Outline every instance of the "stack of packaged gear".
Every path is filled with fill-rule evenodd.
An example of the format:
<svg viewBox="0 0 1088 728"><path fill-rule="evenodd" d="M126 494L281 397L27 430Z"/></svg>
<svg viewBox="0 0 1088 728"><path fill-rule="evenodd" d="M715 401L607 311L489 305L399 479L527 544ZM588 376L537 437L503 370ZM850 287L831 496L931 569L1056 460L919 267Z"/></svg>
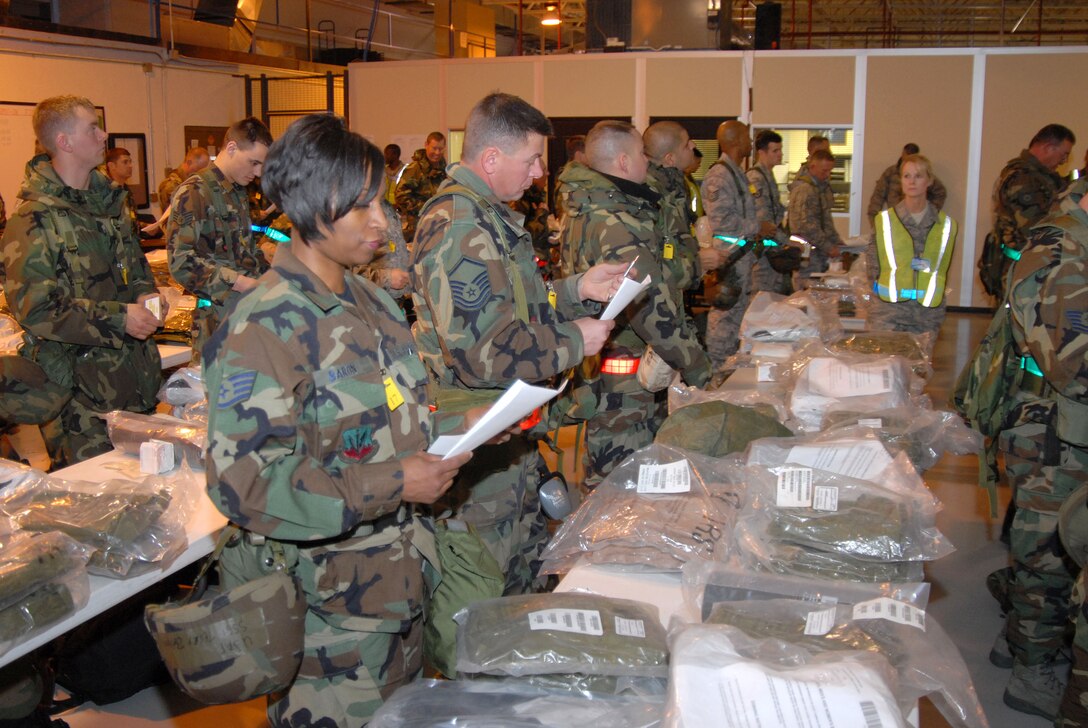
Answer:
<svg viewBox="0 0 1088 728"><path fill-rule="evenodd" d="M141 455L147 450L146 445L150 443L168 444L170 448L160 448L160 454L168 452L159 469L146 471L154 473L170 471L183 460L193 467L202 467L207 437L207 424L197 418L186 420L160 414L149 415L124 411L113 411L104 415L110 440L116 450L130 454Z"/></svg>
<svg viewBox="0 0 1088 728"><path fill-rule="evenodd" d="M172 414L175 418L200 425L206 429L208 416L206 391L204 385L201 366L194 367L182 367L173 372L162 386L158 394L158 400L172 407Z"/></svg>
<svg viewBox="0 0 1088 728"><path fill-rule="evenodd" d="M684 568L683 586L691 624L674 624L670 631L671 665L666 725L678 728L715 725L838 726L905 726L919 699L928 696L951 727L985 728L988 724L961 656L937 621L925 613L929 585L918 583L857 584L843 581L750 573L726 565L694 562Z"/></svg>
<svg viewBox="0 0 1088 728"><path fill-rule="evenodd" d="M156 341L190 344L193 316L198 304L198 299L194 296L186 294L184 290L170 275L167 251L163 249L147 252L146 257L157 288L164 304L166 316L162 328L155 336Z"/></svg>

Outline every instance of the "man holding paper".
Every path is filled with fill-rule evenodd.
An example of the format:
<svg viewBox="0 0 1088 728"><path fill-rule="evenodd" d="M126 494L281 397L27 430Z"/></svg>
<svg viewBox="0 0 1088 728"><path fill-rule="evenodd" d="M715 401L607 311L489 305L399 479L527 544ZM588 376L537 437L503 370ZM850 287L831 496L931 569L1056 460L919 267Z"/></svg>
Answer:
<svg viewBox="0 0 1088 728"><path fill-rule="evenodd" d="M664 392L648 391L635 375L640 366L646 366L645 353L649 345L660 359L682 375L689 384L701 386L710 378L709 361L667 277L659 223L661 196L646 183L648 164L642 135L627 121L601 121L586 136L586 153L589 165L569 165L559 177L559 191L570 218L561 242L563 271L567 274L584 271L599 263L637 259L635 279L649 278L646 293L623 311L594 371L582 370L596 390L596 408L587 425L586 485L593 488L618 464L636 450L652 443L660 422Z"/></svg>
<svg viewBox="0 0 1088 728"><path fill-rule="evenodd" d="M559 280L547 287L536 272L530 235L505 203L517 199L542 173L542 158L551 126L546 117L521 98L495 92L479 102L468 116L461 163L450 168L450 177L422 211L415 239L411 275L417 320L416 341L428 367L439 413L494 401L518 379L535 384L557 376L599 351L614 323L592 317L600 308L590 301L605 302L619 288L623 265L601 266L582 275ZM542 461L532 429L523 437L515 437L506 443L484 446L460 474L448 497L456 517L472 524L506 574L506 593L527 592L535 577L538 556L548 536L536 493Z"/></svg>

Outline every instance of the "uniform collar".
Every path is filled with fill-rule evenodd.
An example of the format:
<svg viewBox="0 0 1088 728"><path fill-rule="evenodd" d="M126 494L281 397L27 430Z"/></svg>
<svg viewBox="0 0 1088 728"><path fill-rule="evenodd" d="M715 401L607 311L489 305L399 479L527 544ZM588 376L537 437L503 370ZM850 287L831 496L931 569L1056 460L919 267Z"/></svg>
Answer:
<svg viewBox="0 0 1088 728"><path fill-rule="evenodd" d="M293 254L291 246L295 244L304 244L299 241L278 246L272 267L280 276L297 286L312 303L326 313L344 305L344 301L327 287L325 283ZM345 271L346 283L351 289L356 303L361 303L359 288L353 281L354 275Z"/></svg>
<svg viewBox="0 0 1088 728"><path fill-rule="evenodd" d="M209 164L207 169L211 170L211 177L221 185L225 191L230 192L239 189L245 189L244 187L228 180L220 169L213 163Z"/></svg>

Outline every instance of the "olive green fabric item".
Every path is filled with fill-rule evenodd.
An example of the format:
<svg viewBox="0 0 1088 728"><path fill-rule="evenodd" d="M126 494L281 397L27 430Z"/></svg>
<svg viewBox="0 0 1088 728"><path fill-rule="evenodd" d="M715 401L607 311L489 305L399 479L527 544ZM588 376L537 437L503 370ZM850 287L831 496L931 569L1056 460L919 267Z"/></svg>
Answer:
<svg viewBox="0 0 1088 728"><path fill-rule="evenodd" d="M1070 557L1082 568L1088 560L1088 498L1088 484L1083 484L1063 502L1058 515L1058 529L1062 543Z"/></svg>
<svg viewBox="0 0 1088 728"><path fill-rule="evenodd" d="M505 578L502 570L473 527L461 521L451 520L440 520L435 523L435 542L441 569L441 579L435 588L426 608L426 618L424 624L424 656L431 666L449 678L456 677L456 648L457 624L454 620L454 613L464 605L501 596L504 588Z"/></svg>
<svg viewBox="0 0 1088 728"><path fill-rule="evenodd" d="M795 609L776 609L778 600L761 600L750 602L726 602L715 604L706 622L714 624L727 624L738 628L753 638L775 638L816 651L835 650L851 650L880 651L878 644L854 622L848 619L836 619L833 627L824 635L806 634L806 622L796 617ZM811 609L818 609L820 605L810 604Z"/></svg>
<svg viewBox="0 0 1088 728"><path fill-rule="evenodd" d="M687 406L676 410L665 419L655 438L655 443L679 447L713 457L721 457L736 452L744 452L750 441L766 437L790 437L793 433L775 418L774 409L767 405L744 407L717 400Z"/></svg>
<svg viewBox="0 0 1088 728"><path fill-rule="evenodd" d="M12 553L6 554L0 566L0 607L7 607L19 602L26 596L54 580L83 566L85 559L68 547L71 541L59 536L47 536L34 539L30 542L9 548Z"/></svg>
<svg viewBox="0 0 1088 728"><path fill-rule="evenodd" d="M64 583L50 583L23 597L13 604L0 611L0 643L17 639L31 630L43 627L64 618L76 610L76 606L72 593Z"/></svg>
<svg viewBox="0 0 1088 728"><path fill-rule="evenodd" d="M570 674L657 677L668 675L668 652L666 634L655 607L645 603L580 593L552 593L506 597L477 603L458 613L458 671L465 673L486 673L518 676L540 674ZM586 610L575 614L558 614L547 610ZM568 630L580 628L599 631L600 635Z"/></svg>
<svg viewBox="0 0 1088 728"><path fill-rule="evenodd" d="M927 353L918 340L913 334L904 332L882 331L870 331L845 336L829 344L829 348L834 351L861 354L877 354L887 356L900 356L912 362L925 362L928 358Z"/></svg>
<svg viewBox="0 0 1088 728"><path fill-rule="evenodd" d="M0 423L17 424L43 424L57 418L73 395L73 390L50 381L42 367L29 359L18 355L0 356Z"/></svg>
<svg viewBox="0 0 1088 728"><path fill-rule="evenodd" d="M906 560L922 546L912 544L912 530L909 523L910 515L905 504L875 495L863 494L854 502L839 502L837 511L815 511L805 508L776 508L767 534L771 537L825 551L846 554L856 558L886 561Z"/></svg>
<svg viewBox="0 0 1088 728"><path fill-rule="evenodd" d="M778 542L767 545L768 551L759 562L761 567L775 573L865 582L905 582L920 581L925 577L921 562L888 562L868 561L852 558L843 554L831 553L803 546Z"/></svg>

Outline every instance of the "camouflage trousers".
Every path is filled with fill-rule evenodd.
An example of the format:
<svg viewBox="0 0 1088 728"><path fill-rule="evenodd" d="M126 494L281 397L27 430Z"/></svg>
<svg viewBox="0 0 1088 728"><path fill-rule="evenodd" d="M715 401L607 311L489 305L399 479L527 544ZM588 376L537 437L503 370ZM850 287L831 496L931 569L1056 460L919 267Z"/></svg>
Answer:
<svg viewBox="0 0 1088 728"><path fill-rule="evenodd" d="M736 353L739 346L740 325L753 293L753 267L756 262L754 256L750 253L737 261L723 276L721 284L723 288L732 287L736 298L728 306L714 305L708 313L706 336L706 342L712 370L717 371L728 357ZM722 304L722 297L720 293L715 300L716 304Z"/></svg>
<svg viewBox="0 0 1088 728"><path fill-rule="evenodd" d="M780 273L772 267L766 255L756 259L752 273L752 294L762 291L786 295L792 294L792 275Z"/></svg>
<svg viewBox="0 0 1088 728"><path fill-rule="evenodd" d="M306 645L300 670L286 694L269 695L267 714L271 728L308 728L315 726L354 728L365 725L385 700L399 687L418 677L422 669L422 617L415 619L408 633L359 632L335 628L310 611L306 615Z"/></svg>
<svg viewBox="0 0 1088 728"><path fill-rule="evenodd" d="M547 523L540 506L537 491L543 461L536 441L523 437L515 437L506 443L478 448L472 460L461 469L453 486L435 507L434 512L439 515L444 508L451 510L456 517L472 525L505 574L504 595L527 593L542 585L538 578L541 554L548 541Z"/></svg>
<svg viewBox="0 0 1088 728"><path fill-rule="evenodd" d="M1065 500L1083 481L1088 465L1088 451L1064 443L1048 432L1047 420L1053 420L1054 407L1042 401L1023 405L1013 427L1000 433L1000 447L1004 454L1006 477L1013 490L1017 511L1012 524L1010 547L1013 574L1009 584L1010 611L1007 617L1007 636L1014 659L1028 667L1053 660L1065 645L1070 615L1070 591L1079 569L1062 547L1057 528L1058 511Z"/></svg>
<svg viewBox="0 0 1088 728"><path fill-rule="evenodd" d="M103 411L91 407L80 392L69 401L57 418L41 426L42 436L52 462L52 469L55 470L84 461L113 449L104 420L100 416Z"/></svg>
<svg viewBox="0 0 1088 728"><path fill-rule="evenodd" d="M929 336L929 350L931 354L939 331L945 317L946 309L943 304L932 308L923 306L914 301L905 301L896 303L886 302L874 296L868 309L869 329L889 330Z"/></svg>
<svg viewBox="0 0 1088 728"><path fill-rule="evenodd" d="M803 262L799 272L799 282L806 282L812 280L812 273L819 273L826 272L829 267L829 259L827 255L813 246L809 258ZM806 286L802 283L802 288Z"/></svg>
<svg viewBox="0 0 1088 728"><path fill-rule="evenodd" d="M1073 665L1070 677L1059 711L1059 717L1055 724L1059 728L1088 728L1088 582L1088 571L1082 570L1078 576L1072 594L1072 605L1075 612L1075 634L1072 647Z"/></svg>
<svg viewBox="0 0 1088 728"><path fill-rule="evenodd" d="M635 451L651 444L662 422L657 401L658 395L643 388L634 375L600 374L597 413L586 424L586 450L583 458L586 488L595 488L618 465Z"/></svg>

